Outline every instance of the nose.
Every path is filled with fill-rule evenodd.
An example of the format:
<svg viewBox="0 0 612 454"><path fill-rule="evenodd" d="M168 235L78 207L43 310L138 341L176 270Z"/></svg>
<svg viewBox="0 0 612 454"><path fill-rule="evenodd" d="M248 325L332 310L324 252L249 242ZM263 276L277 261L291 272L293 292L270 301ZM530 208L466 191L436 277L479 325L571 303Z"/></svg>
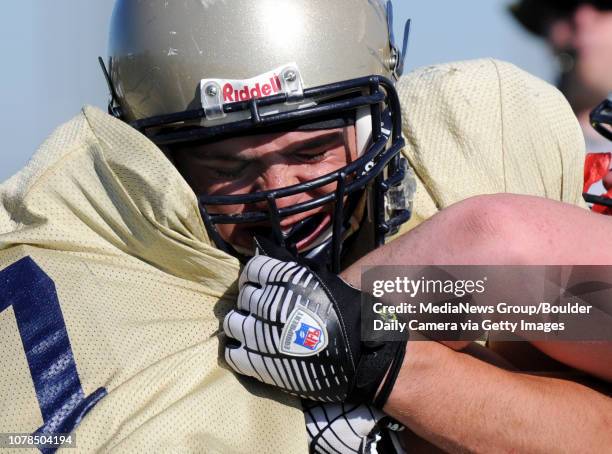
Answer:
<svg viewBox="0 0 612 454"><path fill-rule="evenodd" d="M257 191L269 191L277 189L280 189L300 183L301 180L294 170L289 166L281 163L277 163L269 166L263 171L257 181L255 189ZM300 200L300 193L292 196L276 198L276 204L278 208L282 208L294 205Z"/></svg>
<svg viewBox="0 0 612 454"><path fill-rule="evenodd" d="M276 163L267 167L261 174L261 190L272 190L290 186L299 182L298 180L292 171L290 166L282 163Z"/></svg>
<svg viewBox="0 0 612 454"><path fill-rule="evenodd" d="M293 166L287 163L280 161L268 165L262 169L256 181L255 186L255 191L268 191L283 188L297 184L309 179L299 167L300 166Z"/></svg>

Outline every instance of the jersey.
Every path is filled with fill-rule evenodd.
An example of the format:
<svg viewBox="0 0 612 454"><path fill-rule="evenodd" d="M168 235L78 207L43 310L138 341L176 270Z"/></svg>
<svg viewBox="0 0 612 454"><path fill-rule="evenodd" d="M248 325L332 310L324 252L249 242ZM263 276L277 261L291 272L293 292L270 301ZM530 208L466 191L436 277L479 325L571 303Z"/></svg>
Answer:
<svg viewBox="0 0 612 454"><path fill-rule="evenodd" d="M94 108L85 108L81 114L55 132L24 170L0 186L0 371L0 432L43 434L73 432L78 451L165 452L306 452L308 447L304 418L299 401L279 391L235 376L219 359L220 329L224 314L234 306L239 265L235 259L210 246L193 192L159 149L132 128Z"/></svg>
<svg viewBox="0 0 612 454"><path fill-rule="evenodd" d="M406 232L444 208L467 198L481 194L510 193L539 196L587 208L582 198L582 173L585 150L584 138L576 117L564 96L554 87L509 63L492 59L481 59L423 67L406 74L397 84L402 107L402 129L407 141L405 153L417 176L417 188L413 204L413 217L401 230Z"/></svg>

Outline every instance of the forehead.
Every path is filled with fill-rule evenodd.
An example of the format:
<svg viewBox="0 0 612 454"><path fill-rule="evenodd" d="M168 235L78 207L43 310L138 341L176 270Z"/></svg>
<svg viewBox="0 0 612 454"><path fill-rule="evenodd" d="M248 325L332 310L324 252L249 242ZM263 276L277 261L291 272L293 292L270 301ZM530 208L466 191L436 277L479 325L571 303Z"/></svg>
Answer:
<svg viewBox="0 0 612 454"><path fill-rule="evenodd" d="M229 154L236 154L248 150L262 149L273 150L283 150L304 144L319 143L322 145L327 144L331 145L343 142L345 128L341 127L337 128L309 131L294 131L252 135L226 139L197 147L203 151L208 151L221 152Z"/></svg>

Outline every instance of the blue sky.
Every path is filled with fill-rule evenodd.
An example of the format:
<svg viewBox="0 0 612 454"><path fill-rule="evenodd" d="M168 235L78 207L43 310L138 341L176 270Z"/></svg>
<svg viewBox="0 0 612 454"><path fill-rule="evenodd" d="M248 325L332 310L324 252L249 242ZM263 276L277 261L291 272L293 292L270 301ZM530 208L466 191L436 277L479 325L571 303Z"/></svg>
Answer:
<svg viewBox="0 0 612 454"><path fill-rule="evenodd" d="M3 139L3 147L0 153L0 182L17 172L27 161L46 137L59 125L74 116L83 104L92 104L105 108L107 97L106 85L98 66L97 55L106 56L107 30L114 0L21 0L6 3L0 18L0 54L3 58L3 68L0 72L0 85L2 89L2 107L0 111L0 134ZM404 20L409 17L413 19L410 46L406 62L407 70L424 65L471 58L494 57L510 61L538 76L550 81L554 76L554 62L543 44L530 37L516 25L505 10L512 0L395 0L396 40L401 41Z"/></svg>

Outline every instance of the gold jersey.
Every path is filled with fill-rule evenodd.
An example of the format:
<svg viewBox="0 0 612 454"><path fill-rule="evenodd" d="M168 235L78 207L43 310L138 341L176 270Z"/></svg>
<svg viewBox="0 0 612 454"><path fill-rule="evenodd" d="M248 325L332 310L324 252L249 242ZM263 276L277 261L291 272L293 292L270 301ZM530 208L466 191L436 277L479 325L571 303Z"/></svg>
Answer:
<svg viewBox="0 0 612 454"><path fill-rule="evenodd" d="M305 422L298 400L271 388L236 376L220 362L220 329L223 316L235 303L239 265L235 259L210 246L193 192L158 148L127 125L95 109L88 108L53 134L23 171L0 186L0 432L49 434L74 432L77 451L171 452L307 452Z"/></svg>
<svg viewBox="0 0 612 454"><path fill-rule="evenodd" d="M417 187L412 220L401 229L406 232L444 208L467 198L482 194L509 193L539 196L587 208L582 198L583 167L585 151L584 137L578 122L567 100L556 88L509 63L492 59L481 59L423 67L408 73L398 82L397 87L402 106L402 129L407 141L405 153L417 176Z"/></svg>

